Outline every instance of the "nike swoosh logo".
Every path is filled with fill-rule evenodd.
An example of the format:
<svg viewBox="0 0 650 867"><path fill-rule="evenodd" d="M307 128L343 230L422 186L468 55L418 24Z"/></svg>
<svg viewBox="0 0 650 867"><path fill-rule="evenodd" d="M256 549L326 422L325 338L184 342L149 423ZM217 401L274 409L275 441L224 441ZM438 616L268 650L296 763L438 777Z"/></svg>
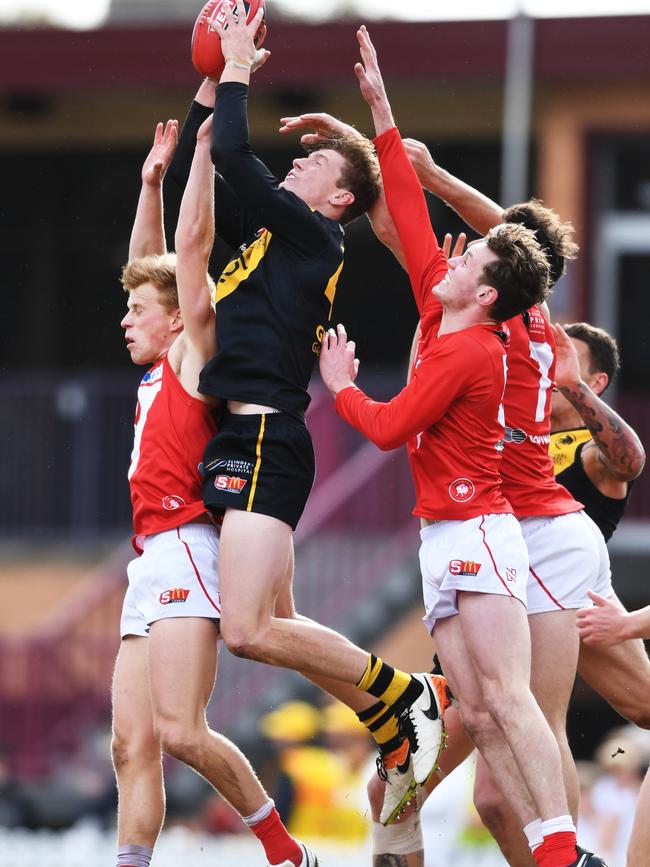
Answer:
<svg viewBox="0 0 650 867"><path fill-rule="evenodd" d="M425 677L425 682L429 693L430 701L430 705L429 710L422 712L426 717L432 721L438 720L439 716L437 704L429 679Z"/></svg>
<svg viewBox="0 0 650 867"><path fill-rule="evenodd" d="M400 774L405 774L408 772L410 763L410 753L409 751L405 762L396 766Z"/></svg>

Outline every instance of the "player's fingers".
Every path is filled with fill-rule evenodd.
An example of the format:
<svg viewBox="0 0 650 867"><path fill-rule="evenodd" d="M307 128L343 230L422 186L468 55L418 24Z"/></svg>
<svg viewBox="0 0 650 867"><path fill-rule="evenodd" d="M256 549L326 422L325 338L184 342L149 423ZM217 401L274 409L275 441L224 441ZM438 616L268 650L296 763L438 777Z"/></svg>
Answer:
<svg viewBox="0 0 650 867"><path fill-rule="evenodd" d="M356 348L355 342L353 341L347 341L346 345L346 349L352 353L354 355Z"/></svg>
<svg viewBox="0 0 650 867"><path fill-rule="evenodd" d="M163 126L162 122L158 122L156 126L154 134L154 144L159 144L161 141L163 133Z"/></svg>
<svg viewBox="0 0 650 867"><path fill-rule="evenodd" d="M446 233L443 240L442 248L441 248L444 255L447 259L450 257L452 237L450 233Z"/></svg>
<svg viewBox="0 0 650 867"><path fill-rule="evenodd" d="M360 363L359 359L354 358L354 375L355 379L358 374Z"/></svg>
<svg viewBox="0 0 650 867"><path fill-rule="evenodd" d="M458 237L455 244L453 249L452 256L455 257L463 255L464 250L466 241L466 233L461 232Z"/></svg>
<svg viewBox="0 0 650 867"><path fill-rule="evenodd" d="M344 325L339 323L337 326L337 333L340 344L345 347L347 343L347 334Z"/></svg>
<svg viewBox="0 0 650 867"><path fill-rule="evenodd" d="M589 598L593 601L596 606L601 607L607 604L608 600L604 597L592 590L588 590L588 594Z"/></svg>

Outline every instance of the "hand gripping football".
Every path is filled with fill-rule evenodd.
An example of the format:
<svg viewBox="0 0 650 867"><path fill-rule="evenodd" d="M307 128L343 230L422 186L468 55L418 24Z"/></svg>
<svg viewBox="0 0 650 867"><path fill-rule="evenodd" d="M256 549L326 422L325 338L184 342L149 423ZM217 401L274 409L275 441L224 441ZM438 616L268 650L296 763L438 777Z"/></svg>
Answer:
<svg viewBox="0 0 650 867"><path fill-rule="evenodd" d="M219 79L225 64L221 49L220 36L208 26L209 19L223 24L225 20L224 7L226 3L234 10L235 6L234 0L208 0L198 16L193 29L191 47L192 63L199 74L214 79ZM244 0L244 4L247 14L247 22L250 22L260 7L265 8L265 0ZM266 26L263 19L255 36L255 45L259 48L263 42L266 35Z"/></svg>

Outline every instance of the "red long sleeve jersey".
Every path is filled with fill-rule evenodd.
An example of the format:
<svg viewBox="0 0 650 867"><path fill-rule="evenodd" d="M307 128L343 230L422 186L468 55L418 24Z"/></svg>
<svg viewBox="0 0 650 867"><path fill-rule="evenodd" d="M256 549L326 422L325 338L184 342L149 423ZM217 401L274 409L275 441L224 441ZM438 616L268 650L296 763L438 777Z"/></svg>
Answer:
<svg viewBox="0 0 650 867"><path fill-rule="evenodd" d="M555 480L553 463L549 453L551 395L555 369L555 340L550 325L537 306L508 321L507 367L508 371L504 400L505 420L505 446L500 470L505 494L518 518L533 516L557 516L577 511L583 508L562 485Z"/></svg>
<svg viewBox="0 0 650 867"><path fill-rule="evenodd" d="M376 403L356 388L345 389L337 395L336 406L342 417L384 450L406 443L416 491L415 515L434 520L466 520L481 514L512 512L510 505L502 493L499 472L503 435L501 402L505 385L505 347L499 335L492 326L479 325L460 331L438 336L442 310L431 291L447 274L447 263L430 224L425 198L395 128L376 138L388 206L400 238L421 320L421 337L410 383L389 403Z"/></svg>

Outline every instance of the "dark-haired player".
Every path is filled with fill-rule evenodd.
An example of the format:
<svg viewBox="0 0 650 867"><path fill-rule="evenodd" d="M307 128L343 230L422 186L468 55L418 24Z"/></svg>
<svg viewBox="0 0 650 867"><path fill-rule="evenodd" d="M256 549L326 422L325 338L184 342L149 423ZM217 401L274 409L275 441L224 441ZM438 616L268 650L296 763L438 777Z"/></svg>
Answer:
<svg viewBox="0 0 650 867"><path fill-rule="evenodd" d="M376 404L354 388L353 346L346 349L344 332L322 352L321 369L342 415L383 448L393 448L407 440L416 486L416 511L425 521L421 558L427 617L466 725L511 804L529 829L535 824L540 836L536 857L543 867L565 867L578 861L574 827L567 809L557 742L529 690L530 641L524 603L528 561L518 526L500 489L499 462L503 436L502 389L505 385L505 350L497 347L498 322L523 312L544 299L548 281L549 265L528 228L502 224L448 265L429 226L425 200L392 119L372 45L364 27L358 33L363 63L355 66L363 94L372 110L388 209L396 227L421 316L421 334L412 379L404 391L388 404ZM496 636L509 635L507 648Z"/></svg>
<svg viewBox="0 0 650 867"><path fill-rule="evenodd" d="M426 777L433 771L442 744L441 701L428 680L398 672L329 629L307 619L275 616L275 602L283 587L292 556L292 535L307 501L314 477L314 455L304 416L309 400L307 387L330 316L343 261L343 225L366 211L379 195L380 177L374 149L368 140L343 139L296 161L284 180L280 183L253 153L248 136L247 99L250 73L257 57L253 39L260 15L247 25L240 1L237 20L228 8L226 30L218 27L225 64L214 107L212 156L220 177L217 199L218 232L237 252L222 274L215 290L217 350L202 372L198 390L225 403L219 431L205 449L203 495L207 508L223 515L220 546L221 632L226 645L237 655L301 671L360 712L380 699L386 706L376 739L398 739L397 713L410 733L414 759ZM187 142L191 148L193 130L211 111L215 89L206 83L199 94L204 104L194 103L181 138L178 174L180 180Z"/></svg>

